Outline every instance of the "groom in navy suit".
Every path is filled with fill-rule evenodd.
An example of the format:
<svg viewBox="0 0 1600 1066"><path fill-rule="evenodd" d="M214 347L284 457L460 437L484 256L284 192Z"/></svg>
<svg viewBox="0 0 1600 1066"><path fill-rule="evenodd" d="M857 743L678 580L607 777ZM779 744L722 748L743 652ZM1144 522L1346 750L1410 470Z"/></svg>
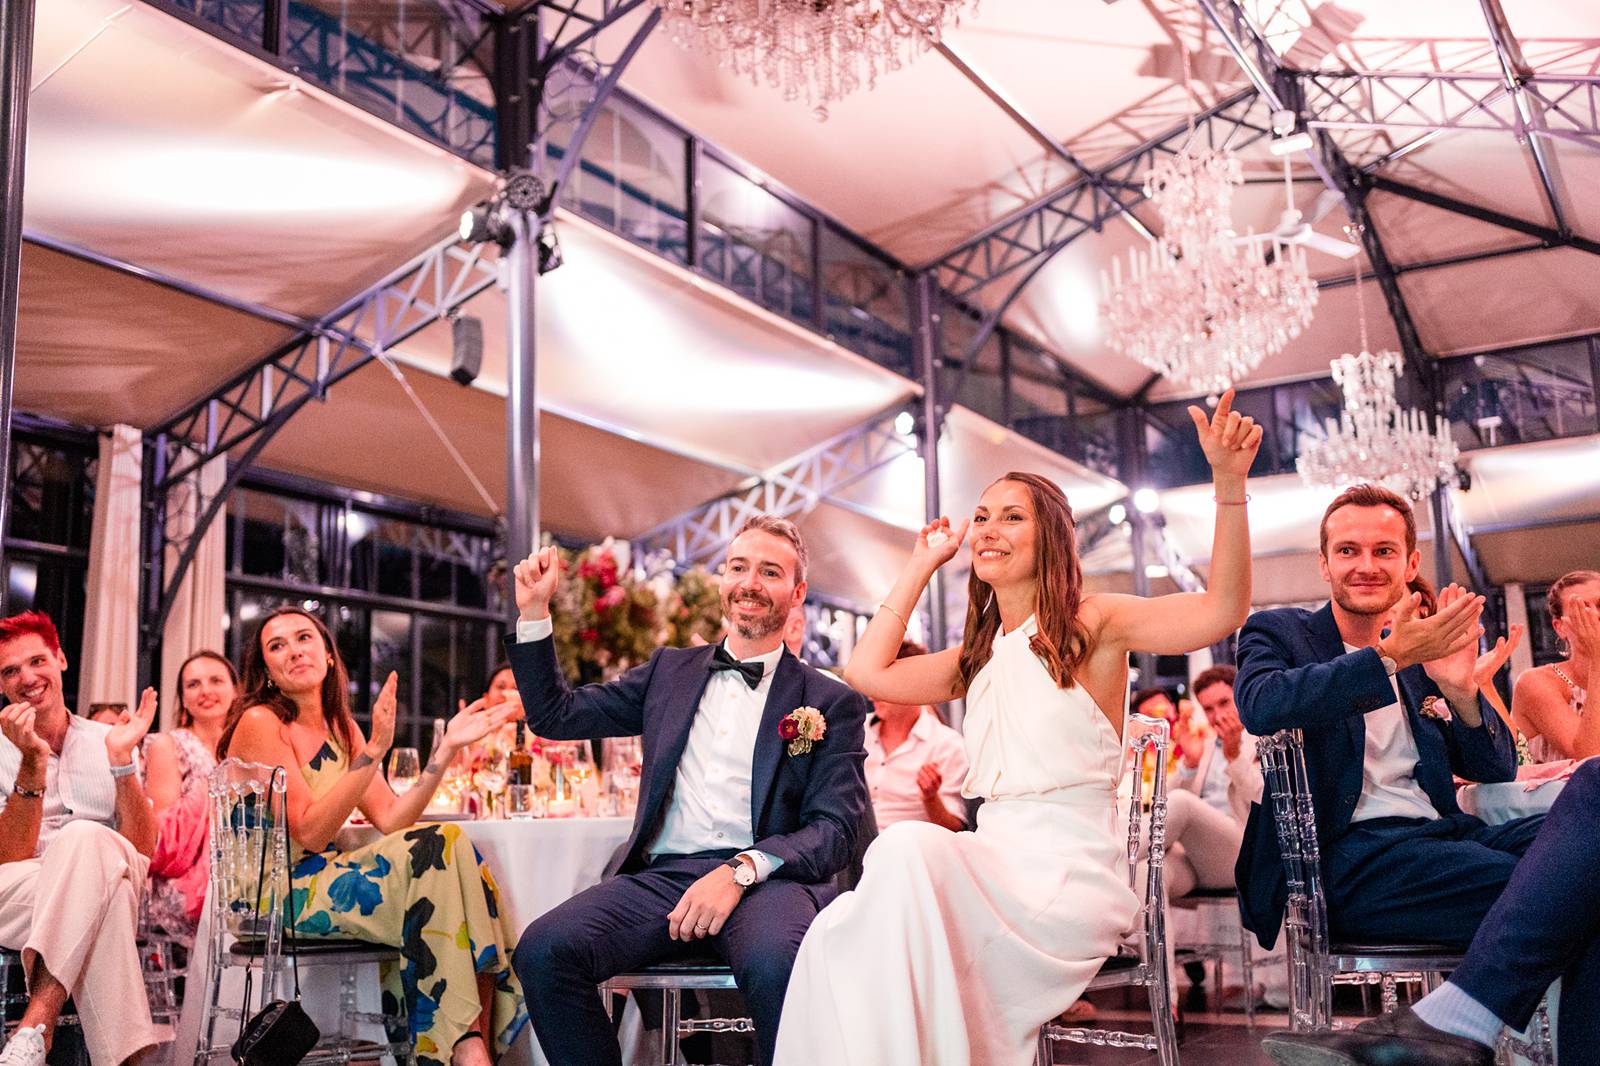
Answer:
<svg viewBox="0 0 1600 1066"><path fill-rule="evenodd" d="M532 732L553 739L643 735L640 799L631 835L606 868L606 880L540 917L525 930L513 958L539 1044L553 1066L620 1066L621 1053L596 988L606 978L691 952L698 942L728 962L751 1010L761 1062L770 1063L782 1003L796 953L809 923L832 895L830 879L850 862L868 801L864 775L863 727L869 705L863 697L787 652L781 641L789 611L804 600L807 552L795 525L778 517L754 516L730 544L720 595L730 635L716 646L662 650L612 683L570 689L556 661L549 610L561 567L553 549L544 549L514 568L519 623L506 648ZM814 732L804 708L818 712L826 730L807 746Z"/></svg>

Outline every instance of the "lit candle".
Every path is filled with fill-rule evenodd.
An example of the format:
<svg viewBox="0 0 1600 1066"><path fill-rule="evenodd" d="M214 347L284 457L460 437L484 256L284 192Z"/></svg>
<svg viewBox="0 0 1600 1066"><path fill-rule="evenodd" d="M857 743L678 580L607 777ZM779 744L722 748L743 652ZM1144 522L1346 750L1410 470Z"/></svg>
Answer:
<svg viewBox="0 0 1600 1066"><path fill-rule="evenodd" d="M576 812L576 799L570 798L552 798L548 804L548 817L555 818L572 817Z"/></svg>

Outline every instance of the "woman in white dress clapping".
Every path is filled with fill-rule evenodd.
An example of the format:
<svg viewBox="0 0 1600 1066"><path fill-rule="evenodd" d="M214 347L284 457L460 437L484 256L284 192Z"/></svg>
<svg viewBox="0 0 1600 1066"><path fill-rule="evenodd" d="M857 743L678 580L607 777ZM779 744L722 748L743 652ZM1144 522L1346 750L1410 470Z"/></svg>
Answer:
<svg viewBox="0 0 1600 1066"><path fill-rule="evenodd" d="M861 884L822 911L806 935L789 984L777 1043L776 1066L1022 1066L1032 1060L1038 1028L1074 1002L1132 924L1139 902L1128 886L1114 791L1121 773L1129 652L1178 654L1209 645L1240 626L1251 597L1245 484L1262 431L1232 410L1230 391L1209 421L1198 407L1189 409L1214 476L1217 512L1209 591L1152 598L1108 594L1084 596L1072 512L1058 486L1034 474L1011 473L987 488L971 520L953 533L946 518L923 529L905 570L858 643L844 674L851 685L871 698L921 705L966 697L964 737L970 767L963 794L984 798L975 833L952 833L926 823L906 822L888 828L867 852ZM934 572L957 553L970 531L973 561L962 646L895 662L905 623Z"/></svg>

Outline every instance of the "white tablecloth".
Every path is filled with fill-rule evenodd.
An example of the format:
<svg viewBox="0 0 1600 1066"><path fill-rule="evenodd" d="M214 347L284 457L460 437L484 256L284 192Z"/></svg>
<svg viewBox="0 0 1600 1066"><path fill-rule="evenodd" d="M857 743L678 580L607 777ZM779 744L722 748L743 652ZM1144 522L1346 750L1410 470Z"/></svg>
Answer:
<svg viewBox="0 0 1600 1066"><path fill-rule="evenodd" d="M607 860L628 835L631 818L574 818L521 821L465 822L461 825L492 871L501 891L501 903L514 938L537 917L584 889L598 883ZM204 917L187 974L185 1001L171 1063L190 1064L198 1042L209 942L208 923ZM317 1004L338 1002L338 992L330 972L309 967L302 972L303 1001L321 1025ZM545 1059L534 1045L530 1027L502 1061L503 1066L544 1066ZM346 828L337 840L342 848L353 848L373 839L376 831L369 828ZM362 982L360 1009L375 1011L378 991L375 979ZM224 979L225 1002L232 1003L241 994L242 984ZM241 968L224 975L243 978Z"/></svg>
<svg viewBox="0 0 1600 1066"><path fill-rule="evenodd" d="M1499 824L1518 818L1547 812L1564 787L1564 780L1542 782L1532 791L1527 791L1527 783L1519 781L1462 785L1457 792L1458 803L1464 812L1475 815L1490 824Z"/></svg>

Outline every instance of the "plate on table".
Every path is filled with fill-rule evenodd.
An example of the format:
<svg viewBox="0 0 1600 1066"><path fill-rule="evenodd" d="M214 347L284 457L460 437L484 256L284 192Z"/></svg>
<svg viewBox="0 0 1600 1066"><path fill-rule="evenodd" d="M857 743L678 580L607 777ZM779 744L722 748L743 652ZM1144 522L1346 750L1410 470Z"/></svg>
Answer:
<svg viewBox="0 0 1600 1066"><path fill-rule="evenodd" d="M449 822L470 821L474 820L472 814L455 811L441 811L425 810L418 818L418 823L441 822Z"/></svg>

